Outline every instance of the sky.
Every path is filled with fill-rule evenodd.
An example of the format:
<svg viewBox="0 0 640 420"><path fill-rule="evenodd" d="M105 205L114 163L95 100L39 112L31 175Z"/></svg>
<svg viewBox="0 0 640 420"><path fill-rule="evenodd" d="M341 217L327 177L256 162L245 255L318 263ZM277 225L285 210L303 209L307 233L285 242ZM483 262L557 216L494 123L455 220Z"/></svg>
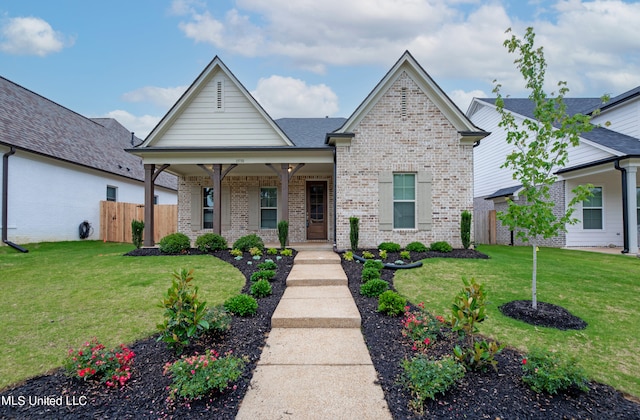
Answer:
<svg viewBox="0 0 640 420"><path fill-rule="evenodd" d="M607 0L320 0L0 0L0 75L86 117L112 117L143 139L214 57L218 56L272 117L349 117L407 49L464 113L473 97L491 97L496 81L502 85L501 94L524 98L528 95L514 62L517 56L508 53L503 43L512 33L522 38L528 26L534 28L537 46L543 47L547 63L546 82L548 91L553 93L558 81L566 81L571 92L566 96L585 97L615 96L640 85L640 1Z"/></svg>

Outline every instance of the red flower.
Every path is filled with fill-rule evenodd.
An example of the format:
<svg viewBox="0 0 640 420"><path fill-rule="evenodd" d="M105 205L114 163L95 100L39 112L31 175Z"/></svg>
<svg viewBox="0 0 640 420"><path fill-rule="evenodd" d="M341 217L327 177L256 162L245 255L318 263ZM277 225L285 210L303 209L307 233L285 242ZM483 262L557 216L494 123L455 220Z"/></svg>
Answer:
<svg viewBox="0 0 640 420"><path fill-rule="evenodd" d="M523 359L522 362L523 365L526 365L527 361L527 359Z"/></svg>

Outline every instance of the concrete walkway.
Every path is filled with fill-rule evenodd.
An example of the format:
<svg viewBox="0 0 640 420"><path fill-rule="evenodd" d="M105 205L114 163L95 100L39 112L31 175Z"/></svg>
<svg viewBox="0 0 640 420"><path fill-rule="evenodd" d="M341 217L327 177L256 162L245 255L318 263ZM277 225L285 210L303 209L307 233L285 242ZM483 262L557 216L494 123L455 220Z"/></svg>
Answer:
<svg viewBox="0 0 640 420"><path fill-rule="evenodd" d="M242 402L236 419L246 420L263 419L391 419L381 386L377 382L377 376L360 330L361 320L359 312L347 286L347 278L340 264L340 256L330 251L303 250L299 252L294 261L294 265L287 279L287 287L272 317L272 327L245 398Z"/></svg>

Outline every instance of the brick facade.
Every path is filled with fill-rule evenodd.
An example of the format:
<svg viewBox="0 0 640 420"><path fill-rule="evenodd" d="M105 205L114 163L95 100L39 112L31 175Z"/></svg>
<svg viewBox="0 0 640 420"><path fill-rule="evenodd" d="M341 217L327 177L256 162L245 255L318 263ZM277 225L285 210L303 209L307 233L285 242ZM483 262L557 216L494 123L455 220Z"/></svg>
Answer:
<svg viewBox="0 0 640 420"><path fill-rule="evenodd" d="M337 247L349 248L349 216L360 217L360 248L376 247L380 242L393 241L404 246L413 241L420 241L427 245L435 241L446 241L455 247L461 247L460 232L460 215L463 210L471 211L473 206L472 145L461 145L460 135L449 121L406 72L402 72L392 86L364 117L353 131L355 135L348 146L337 146L336 154L337 168ZM417 173L421 171L429 173L432 178L432 224L430 230L396 230L382 231L379 227L379 192L378 177L381 172L406 172Z"/></svg>
<svg viewBox="0 0 640 420"><path fill-rule="evenodd" d="M505 212L508 206L506 201L495 202L492 200L486 200L483 198L476 198L474 201L474 217L481 218L487 218L490 210L496 210L496 212ZM562 217L566 205L565 200L565 181L557 181L550 189L551 200L556 203L554 210L554 215L559 218ZM512 235L508 227L504 226L498 218L496 221L496 244L508 245L512 243L512 237L513 235L513 244L518 246L531 244L528 242L524 242L516 236L516 232ZM566 232L560 232L558 236L547 239L538 238L538 246L558 247L562 247L566 245ZM477 233L478 240L486 237ZM518 203L517 198L514 202ZM481 224L475 224L476 227ZM481 243L486 243L486 241L482 241Z"/></svg>
<svg viewBox="0 0 640 420"><path fill-rule="evenodd" d="M258 234L265 243L279 243L277 229L261 229L252 231L248 231L248 190L252 187L277 187L280 191L280 183L277 176L250 176L235 177L230 174L222 181L222 187L230 188L230 208L231 220L230 227L223 228L222 233L230 247L239 237L252 233ZM328 216L327 225L329 239L333 239L333 181L331 175L325 176L294 176L289 184L289 242L304 242L306 238L306 183L310 181L327 181L327 212ZM212 186L211 178L204 176L200 177L190 176L180 178L178 188L178 231L186 234L193 242L202 234L214 231L211 229L193 230L191 226L191 208L192 204L191 191L193 186L206 187Z"/></svg>

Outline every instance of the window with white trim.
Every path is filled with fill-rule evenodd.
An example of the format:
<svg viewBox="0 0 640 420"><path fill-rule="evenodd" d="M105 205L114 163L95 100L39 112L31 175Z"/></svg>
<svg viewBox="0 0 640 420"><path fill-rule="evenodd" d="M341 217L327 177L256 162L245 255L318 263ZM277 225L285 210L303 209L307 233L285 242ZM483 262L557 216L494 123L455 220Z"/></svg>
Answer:
<svg viewBox="0 0 640 420"><path fill-rule="evenodd" d="M416 175L412 173L393 173L393 229L415 229L416 225Z"/></svg>
<svg viewBox="0 0 640 420"><path fill-rule="evenodd" d="M117 187L108 185L106 188L106 200L109 201L116 202L117 200Z"/></svg>
<svg viewBox="0 0 640 420"><path fill-rule="evenodd" d="M592 195L583 201L582 209L583 213L583 229L594 230L601 230L603 227L603 192L602 187L595 187L591 189Z"/></svg>
<svg viewBox="0 0 640 420"><path fill-rule="evenodd" d="M203 198L202 209L202 229L213 229L214 203L214 189L211 187L204 187L202 196Z"/></svg>
<svg viewBox="0 0 640 420"><path fill-rule="evenodd" d="M277 188L273 187L264 187L260 189L260 229L277 229Z"/></svg>

